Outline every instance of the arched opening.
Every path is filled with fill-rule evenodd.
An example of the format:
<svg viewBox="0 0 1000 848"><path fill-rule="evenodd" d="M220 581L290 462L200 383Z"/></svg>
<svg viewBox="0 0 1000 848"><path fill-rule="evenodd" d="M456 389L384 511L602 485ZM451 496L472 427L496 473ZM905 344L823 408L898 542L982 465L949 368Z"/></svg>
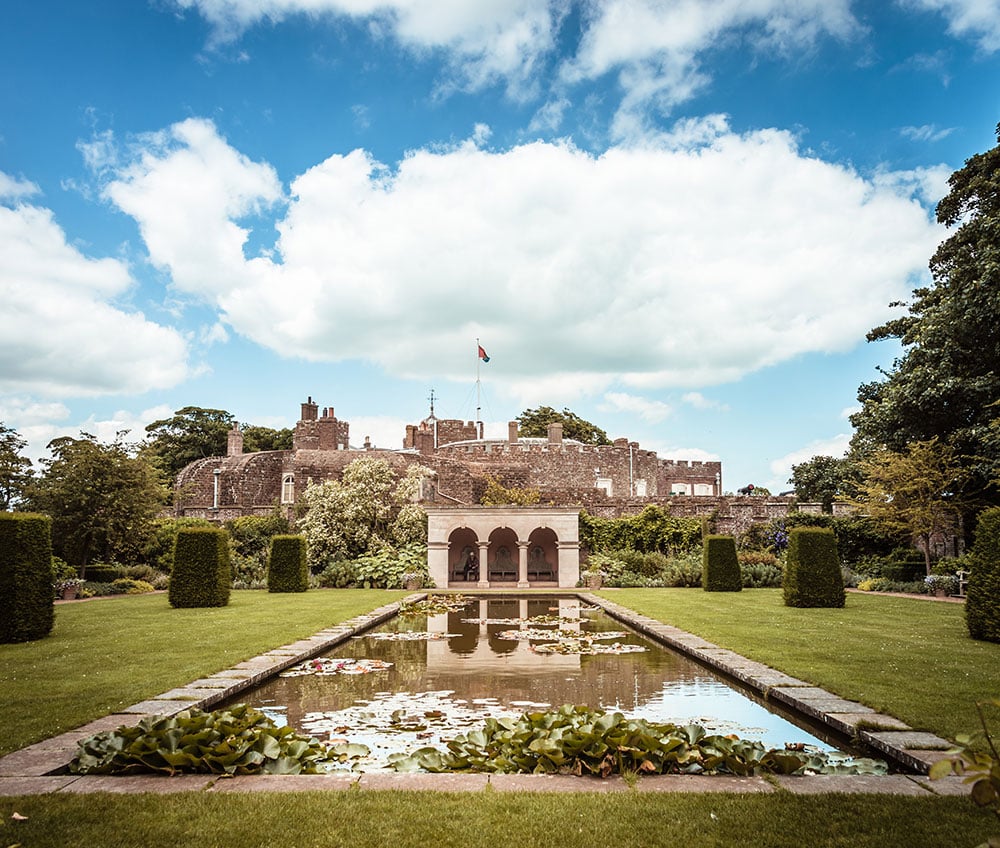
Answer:
<svg viewBox="0 0 1000 848"><path fill-rule="evenodd" d="M556 581L558 573L558 549L556 533L548 528L537 528L529 535L527 574L528 581Z"/></svg>
<svg viewBox="0 0 1000 848"><path fill-rule="evenodd" d="M518 545L517 534L510 528L504 527L496 529L490 534L488 580L492 582L516 582L518 578Z"/></svg>
<svg viewBox="0 0 1000 848"><path fill-rule="evenodd" d="M469 528L460 528L453 531L449 537L448 554L448 581L478 581L479 577L478 548L478 538L475 532Z"/></svg>

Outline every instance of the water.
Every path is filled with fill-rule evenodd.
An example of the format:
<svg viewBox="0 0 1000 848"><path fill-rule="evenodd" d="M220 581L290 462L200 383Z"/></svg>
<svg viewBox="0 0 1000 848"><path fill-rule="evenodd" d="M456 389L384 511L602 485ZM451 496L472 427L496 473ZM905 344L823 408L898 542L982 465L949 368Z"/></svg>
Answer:
<svg viewBox="0 0 1000 848"><path fill-rule="evenodd" d="M602 611L581 609L579 600L553 597L509 598L471 599L463 610L436 615L394 619L338 647L327 656L345 661L340 670L365 672L278 677L239 697L282 723L325 742L344 740L366 744L373 751L360 767L367 772L380 769L389 753L412 751L427 744L443 749L443 740L482 724L484 719L572 703L619 711L630 717L681 724L698 723L711 733L734 733L776 749L795 742L829 752L833 747L687 658L631 631L592 644L630 646L618 650L645 649L637 652L593 655L539 653L538 646L554 640L500 639L504 631L519 630L593 634L627 630ZM549 627L522 621L537 616L558 616L565 620ZM369 662L392 665L383 669L364 669ZM398 642L408 633L422 637ZM379 634L394 634L387 641Z"/></svg>

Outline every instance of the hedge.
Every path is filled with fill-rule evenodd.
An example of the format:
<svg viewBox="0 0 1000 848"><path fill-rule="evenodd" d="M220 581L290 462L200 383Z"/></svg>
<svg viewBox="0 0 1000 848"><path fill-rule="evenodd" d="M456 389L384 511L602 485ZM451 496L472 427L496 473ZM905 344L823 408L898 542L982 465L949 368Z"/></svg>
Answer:
<svg viewBox="0 0 1000 848"><path fill-rule="evenodd" d="M789 533L789 543L783 585L785 605L793 607L843 607L845 603L845 592L834 530L816 527L795 527Z"/></svg>
<svg viewBox="0 0 1000 848"><path fill-rule="evenodd" d="M730 536L716 535L709 535L704 538L703 555L702 585L705 591L742 591L742 577L734 538Z"/></svg>
<svg viewBox="0 0 1000 848"><path fill-rule="evenodd" d="M228 537L225 530L209 527L193 527L179 530L175 544L174 563L169 586L168 600L174 608L219 607L228 605L231 585L231 572Z"/></svg>
<svg viewBox="0 0 1000 848"><path fill-rule="evenodd" d="M971 637L978 640L1000 642L1000 508L995 507L982 512L978 518L975 541L969 556L970 566L965 607L966 623Z"/></svg>
<svg viewBox="0 0 1000 848"><path fill-rule="evenodd" d="M0 513L0 643L16 643L37 640L49 635L54 625L54 598L51 535L51 520L48 516L30 513Z"/></svg>
<svg viewBox="0 0 1000 848"><path fill-rule="evenodd" d="M308 590L309 574L307 559L307 546L306 537L299 535L277 535L272 538L268 565L267 580L269 592L304 592Z"/></svg>

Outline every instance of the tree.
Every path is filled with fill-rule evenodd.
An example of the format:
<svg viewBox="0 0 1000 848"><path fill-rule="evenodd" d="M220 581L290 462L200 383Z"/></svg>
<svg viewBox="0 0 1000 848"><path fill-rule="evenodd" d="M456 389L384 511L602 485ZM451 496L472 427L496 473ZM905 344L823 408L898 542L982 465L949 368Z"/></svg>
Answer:
<svg viewBox="0 0 1000 848"><path fill-rule="evenodd" d="M832 512L832 504L835 499L849 499L857 496L857 469L854 463L847 458L836 458L831 456L815 455L810 460L792 466L792 475L788 480L794 487L796 496L800 501L822 503L824 512Z"/></svg>
<svg viewBox="0 0 1000 848"><path fill-rule="evenodd" d="M166 490L159 472L145 457L136 455L135 446L125 443L123 430L111 444L101 444L92 434L82 433L80 438L62 437L49 442L50 458L42 461L43 472L30 489L29 502L33 508L52 517L53 553L83 570L87 563L96 559L126 563L140 561L152 533L155 519L166 498Z"/></svg>
<svg viewBox="0 0 1000 848"><path fill-rule="evenodd" d="M285 450L291 450L293 446L293 431L288 428L276 429L255 425L245 424L241 427L244 439L243 446L244 452L249 453L262 451Z"/></svg>
<svg viewBox="0 0 1000 848"><path fill-rule="evenodd" d="M954 449L935 438L927 441L913 443L900 452L881 450L860 464L864 479L859 486L861 502L875 521L889 532L904 532L921 542L925 559L926 573L931 574L931 538L938 533L953 533L959 530L963 501L960 493L966 474Z"/></svg>
<svg viewBox="0 0 1000 848"><path fill-rule="evenodd" d="M413 500L425 471L417 465L410 466L403 478L398 478L385 460L372 457L360 457L346 467L341 480L333 480L307 487L303 499L309 511L297 524L307 539L310 568L317 569L337 559L352 559L390 547L426 539L426 519L423 511Z"/></svg>
<svg viewBox="0 0 1000 848"><path fill-rule="evenodd" d="M224 410L188 406L176 411L173 417L152 422L144 428L149 436L145 450L157 459L164 473L173 481L179 471L191 462L203 458L226 455L228 445L228 434L235 422L234 415Z"/></svg>
<svg viewBox="0 0 1000 848"><path fill-rule="evenodd" d="M937 221L957 230L939 246L929 263L933 285L916 289L906 315L890 321L867 334L870 341L899 338L905 351L885 374L886 380L861 385L858 396L863 408L850 419L856 430L855 443L868 448L902 451L908 443L939 439L950 444L969 473L968 488L985 493L988 501L1000 503L1000 489L995 481L1000 470L1000 440L988 437L996 432L1000 391L1000 274L1000 145L971 158L949 178L950 191L937 207Z"/></svg>
<svg viewBox="0 0 1000 848"><path fill-rule="evenodd" d="M27 446L27 442L14 430L7 427L0 421L0 511L6 511L19 502L23 496L27 485L31 479L31 461L19 454Z"/></svg>
<svg viewBox="0 0 1000 848"><path fill-rule="evenodd" d="M534 488L506 487L494 476L487 474L486 478L487 484L485 492L480 499L480 503L484 505L532 505L540 502L540 493L538 489Z"/></svg>
<svg viewBox="0 0 1000 848"><path fill-rule="evenodd" d="M535 409L526 410L517 418L520 434L527 437L544 437L548 435L548 424L560 422L563 426L563 436L586 444L601 445L611 444L605 431L590 422L579 417L568 409L558 412L550 407L542 406Z"/></svg>

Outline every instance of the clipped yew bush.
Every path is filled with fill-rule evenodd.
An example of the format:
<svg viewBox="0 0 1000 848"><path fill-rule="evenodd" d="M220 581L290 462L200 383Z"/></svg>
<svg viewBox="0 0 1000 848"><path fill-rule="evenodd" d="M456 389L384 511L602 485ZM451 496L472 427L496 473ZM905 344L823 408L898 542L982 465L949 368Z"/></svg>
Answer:
<svg viewBox="0 0 1000 848"><path fill-rule="evenodd" d="M168 600L174 608L218 607L228 605L231 583L231 572L228 537L224 530L211 527L192 527L179 530L175 544L174 563L169 586Z"/></svg>
<svg viewBox="0 0 1000 848"><path fill-rule="evenodd" d="M0 513L0 643L19 643L43 638L51 632L54 622L54 599L51 536L51 519L44 515L28 513Z"/></svg>
<svg viewBox="0 0 1000 848"><path fill-rule="evenodd" d="M717 535L709 535L704 538L703 552L702 585L705 591L730 591L734 592L742 590L742 576L737 554L735 539L731 536Z"/></svg>
<svg viewBox="0 0 1000 848"><path fill-rule="evenodd" d="M795 527L790 532L783 586L785 605L793 607L843 607L845 603L844 584L838 555L836 538L832 529L816 527Z"/></svg>
<svg viewBox="0 0 1000 848"><path fill-rule="evenodd" d="M969 556L970 567L965 608L966 623L971 637L978 640L1000 642L1000 508L991 508L981 513L977 521L975 541Z"/></svg>
<svg viewBox="0 0 1000 848"><path fill-rule="evenodd" d="M267 579L268 591L284 593L307 591L309 572L307 561L307 539L301 535L277 535L272 538L268 563Z"/></svg>

